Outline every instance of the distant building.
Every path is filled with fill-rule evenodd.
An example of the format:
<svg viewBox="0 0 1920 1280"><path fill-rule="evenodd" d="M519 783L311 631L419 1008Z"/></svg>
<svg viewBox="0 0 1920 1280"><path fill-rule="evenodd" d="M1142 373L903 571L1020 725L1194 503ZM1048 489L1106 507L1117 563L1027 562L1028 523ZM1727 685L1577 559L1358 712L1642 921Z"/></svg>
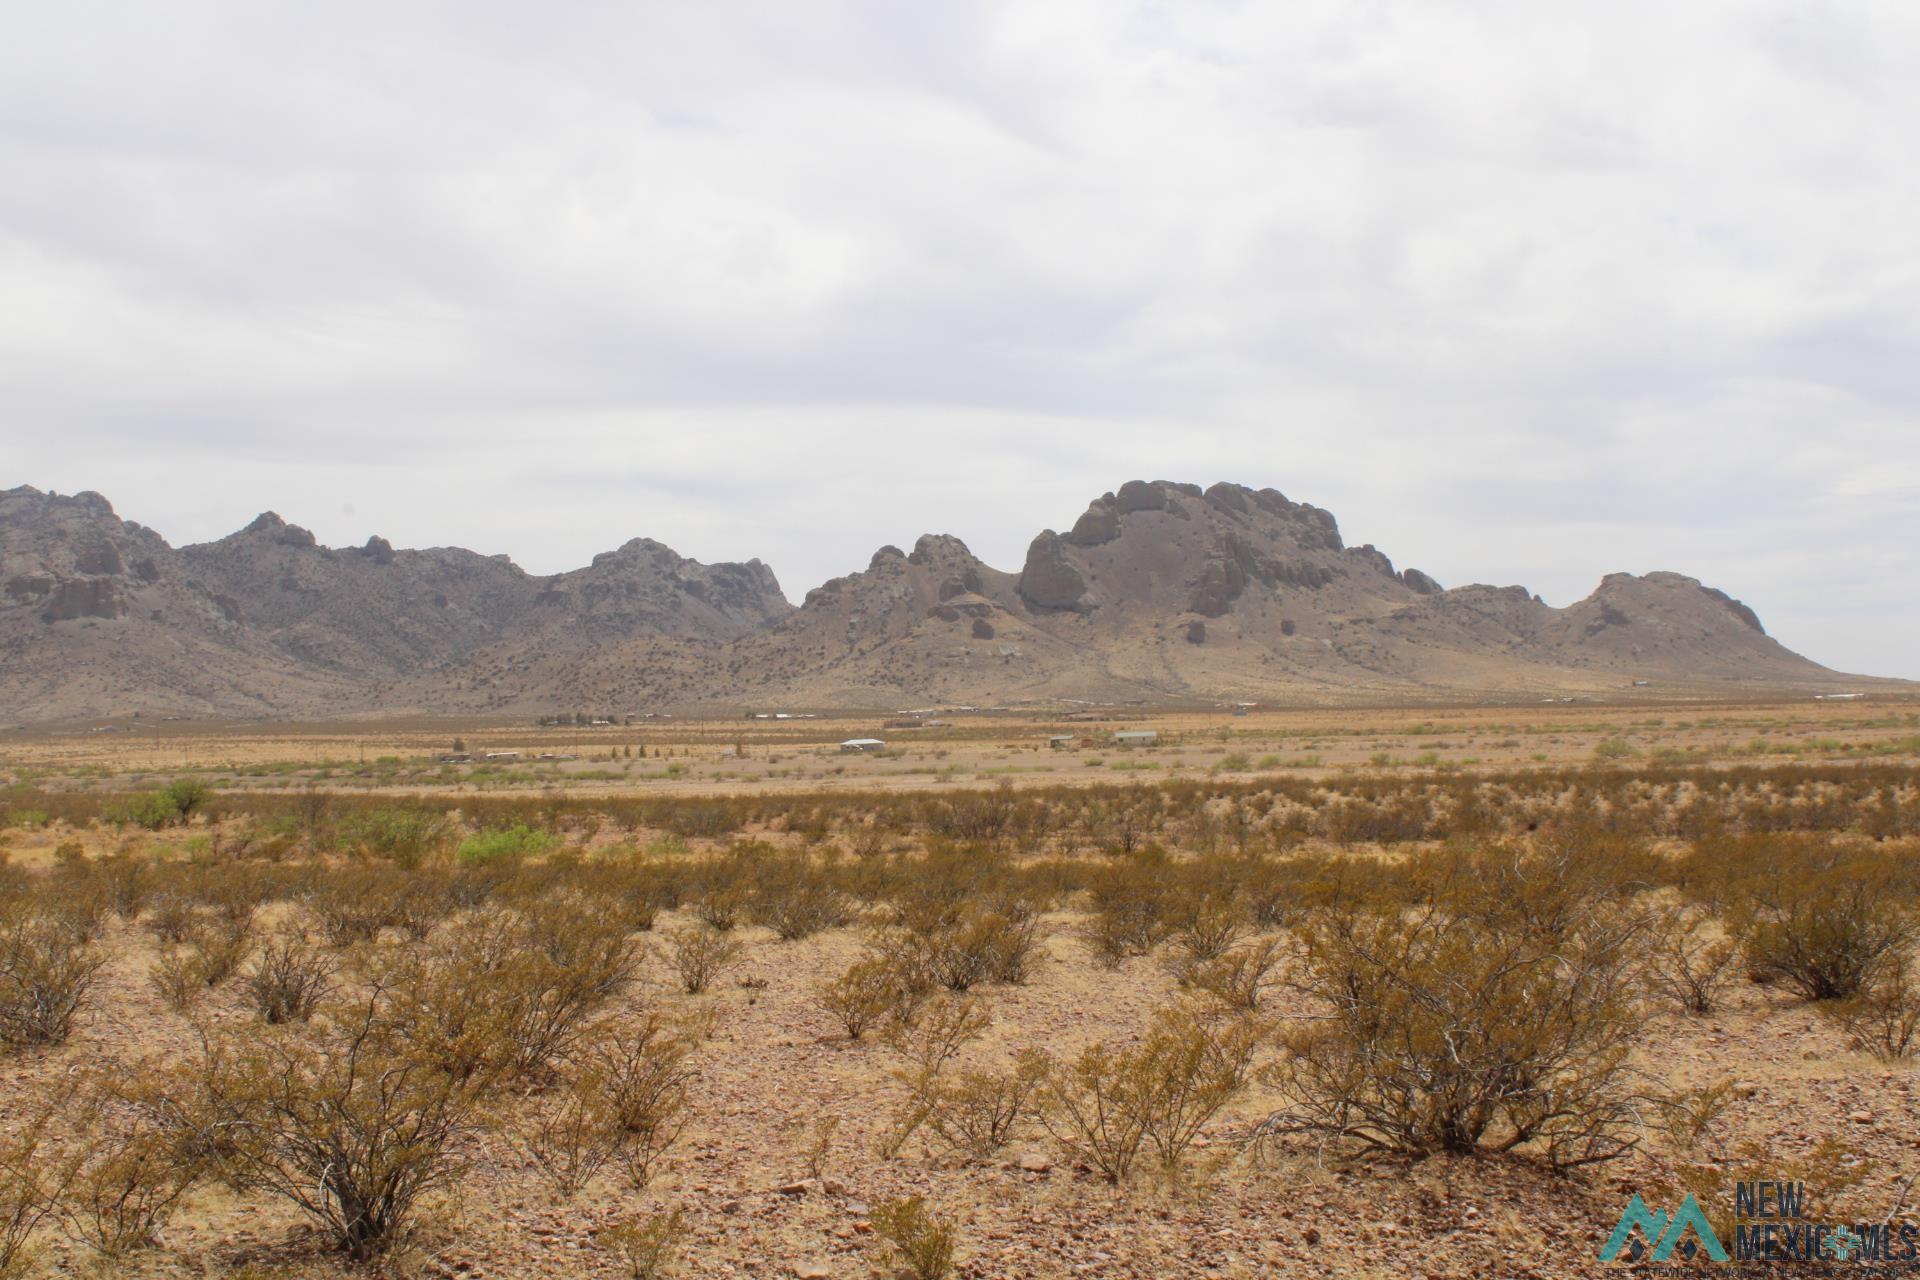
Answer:
<svg viewBox="0 0 1920 1280"><path fill-rule="evenodd" d="M522 753L518 751L492 751L484 753L482 759L489 761L517 761Z"/></svg>
<svg viewBox="0 0 1920 1280"><path fill-rule="evenodd" d="M1159 738L1158 732L1154 730L1117 731L1113 736L1114 744L1124 747L1157 745Z"/></svg>
<svg viewBox="0 0 1920 1280"><path fill-rule="evenodd" d="M1072 748L1078 740L1075 734L1058 734L1049 736L1048 741L1050 748L1058 750Z"/></svg>
<svg viewBox="0 0 1920 1280"><path fill-rule="evenodd" d="M887 744L883 740L872 738L857 738L844 741L838 745L842 753L880 752L885 750Z"/></svg>

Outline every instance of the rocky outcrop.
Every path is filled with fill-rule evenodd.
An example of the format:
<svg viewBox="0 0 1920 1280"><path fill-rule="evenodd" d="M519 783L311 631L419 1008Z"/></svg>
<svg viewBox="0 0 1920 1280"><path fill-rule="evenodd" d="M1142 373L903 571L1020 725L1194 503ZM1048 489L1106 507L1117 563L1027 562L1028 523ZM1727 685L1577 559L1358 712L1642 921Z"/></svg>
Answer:
<svg viewBox="0 0 1920 1280"><path fill-rule="evenodd" d="M1119 512L1111 495L1096 501L1076 522L1065 540L1075 545L1085 547L1099 546L1114 539L1119 533Z"/></svg>
<svg viewBox="0 0 1920 1280"><path fill-rule="evenodd" d="M1088 582L1066 555L1067 541L1049 529L1036 537L1030 546L1025 564L1019 579L1019 595L1029 606L1042 610L1071 610L1081 606L1087 594Z"/></svg>
<svg viewBox="0 0 1920 1280"><path fill-rule="evenodd" d="M41 615L43 622L52 623L87 618L113 619L127 613L127 605L113 580L97 577L65 579L52 587Z"/></svg>

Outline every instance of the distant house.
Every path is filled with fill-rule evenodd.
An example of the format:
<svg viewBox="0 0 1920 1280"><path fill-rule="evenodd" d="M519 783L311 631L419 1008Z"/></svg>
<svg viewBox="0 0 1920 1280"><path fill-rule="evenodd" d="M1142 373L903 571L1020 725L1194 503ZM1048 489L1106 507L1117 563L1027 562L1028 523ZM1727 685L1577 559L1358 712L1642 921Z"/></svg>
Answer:
<svg viewBox="0 0 1920 1280"><path fill-rule="evenodd" d="M1048 742L1050 748L1058 750L1072 748L1078 740L1076 735L1070 734L1056 734L1049 737Z"/></svg>
<svg viewBox="0 0 1920 1280"><path fill-rule="evenodd" d="M838 745L842 753L880 752L885 750L887 744L883 740L872 738L857 738L844 741Z"/></svg>
<svg viewBox="0 0 1920 1280"><path fill-rule="evenodd" d="M1154 730L1117 731L1113 736L1114 743L1120 747L1149 746L1156 745L1159 740L1158 732Z"/></svg>
<svg viewBox="0 0 1920 1280"><path fill-rule="evenodd" d="M484 753L482 759L489 761L517 761L522 753L518 751L492 751Z"/></svg>

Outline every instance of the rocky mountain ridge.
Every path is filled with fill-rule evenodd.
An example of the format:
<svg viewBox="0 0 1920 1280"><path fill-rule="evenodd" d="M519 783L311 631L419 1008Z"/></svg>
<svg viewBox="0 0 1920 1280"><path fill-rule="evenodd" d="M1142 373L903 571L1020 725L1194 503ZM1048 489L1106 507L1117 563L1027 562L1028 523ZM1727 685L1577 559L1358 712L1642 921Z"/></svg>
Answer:
<svg viewBox="0 0 1920 1280"><path fill-rule="evenodd" d="M820 708L959 702L1306 700L1626 688L1636 679L1691 687L1828 686L1844 678L1779 646L1745 604L1679 573L1609 574L1590 597L1560 610L1520 587L1452 587L1369 546L1346 546L1333 514L1267 488L1133 481L1095 499L1065 532L1041 531L1016 574L989 567L952 535L922 536L910 552L883 546L864 570L821 584L794 607L764 563L702 564L642 537L565 574L531 575L503 557L454 548L398 549L376 535L360 547L330 548L271 511L216 542L172 548L158 533L119 518L100 494L61 496L23 487L0 493L0 714L19 721L151 711L204 716L523 711L586 705L610 709L727 707L773 700Z"/></svg>

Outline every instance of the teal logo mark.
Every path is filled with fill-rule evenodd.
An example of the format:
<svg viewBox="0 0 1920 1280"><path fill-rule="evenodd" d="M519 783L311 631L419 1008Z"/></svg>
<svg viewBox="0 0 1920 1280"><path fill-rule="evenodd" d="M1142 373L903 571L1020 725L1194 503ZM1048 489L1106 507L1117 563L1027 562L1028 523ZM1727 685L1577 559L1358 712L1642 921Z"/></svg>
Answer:
<svg viewBox="0 0 1920 1280"><path fill-rule="evenodd" d="M1728 1261L1728 1255L1694 1197L1689 1194L1678 1211L1672 1214L1650 1209L1640 1195L1634 1194L1600 1253L1600 1261L1613 1262L1624 1252L1631 1260L1639 1260L1646 1248L1634 1235L1636 1228L1651 1245L1651 1260L1658 1262L1667 1261L1678 1250L1682 1257L1690 1259L1702 1248L1714 1262Z"/></svg>

